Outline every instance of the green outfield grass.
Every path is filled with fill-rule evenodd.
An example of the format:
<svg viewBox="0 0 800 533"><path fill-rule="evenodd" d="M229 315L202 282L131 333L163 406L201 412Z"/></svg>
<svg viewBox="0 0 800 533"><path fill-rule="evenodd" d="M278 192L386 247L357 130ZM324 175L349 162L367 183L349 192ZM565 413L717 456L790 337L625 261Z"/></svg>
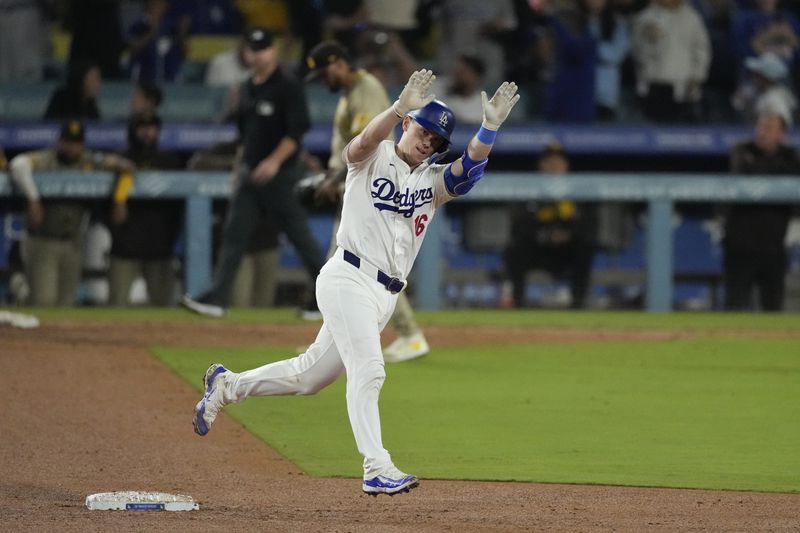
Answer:
<svg viewBox="0 0 800 533"><path fill-rule="evenodd" d="M525 481L800 492L800 343L797 338L710 337L702 336L673 340L452 348L436 346L428 358L387 366L388 377L381 398L384 441L398 466L424 478ZM345 411L343 379L313 397L256 398L226 409L228 413L309 474L321 476L359 477L360 463ZM539 327L749 331L756 330L799 330L799 315L770 315L601 313L495 312L421 313L422 324L473 327L485 324ZM226 349L201 347L153 347L153 353L197 388L207 365L218 360L237 372L294 354L292 346L232 346ZM228 320L294 320L291 311L234 313ZM160 319L138 310L135 319Z"/></svg>
<svg viewBox="0 0 800 533"><path fill-rule="evenodd" d="M791 330L800 331L800 313L763 314L733 313L679 312L665 314L656 314L634 311L564 311L463 310L439 312L418 312L417 317L422 325L475 327L484 326L546 327L592 329L620 329L697 330L714 329L737 330ZM20 308L21 312L34 314L43 320L114 320L134 321L219 322L248 323L252 322L293 323L300 322L295 309L232 309L224 319L204 318L181 309L84 307L86 308Z"/></svg>

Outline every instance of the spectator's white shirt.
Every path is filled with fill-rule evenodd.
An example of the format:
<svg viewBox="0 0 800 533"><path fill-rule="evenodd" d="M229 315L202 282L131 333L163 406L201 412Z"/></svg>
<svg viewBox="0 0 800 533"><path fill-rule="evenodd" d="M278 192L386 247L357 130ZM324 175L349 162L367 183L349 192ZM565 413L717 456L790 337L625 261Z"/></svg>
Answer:
<svg viewBox="0 0 800 533"><path fill-rule="evenodd" d="M633 30L632 50L636 61L639 87L640 92L646 93L649 83L664 83L674 85L676 101L686 101L698 96L686 93L691 82L703 83L707 78L711 57L711 49L708 33L701 18L693 7L685 0L677 9L668 9L652 3L635 18Z"/></svg>
<svg viewBox="0 0 800 533"><path fill-rule="evenodd" d="M207 67L205 75L205 84L209 86L220 87L232 87L237 86L246 80L249 75L249 70L245 68L241 64L238 57L238 50L232 49L220 53L214 56L210 61Z"/></svg>

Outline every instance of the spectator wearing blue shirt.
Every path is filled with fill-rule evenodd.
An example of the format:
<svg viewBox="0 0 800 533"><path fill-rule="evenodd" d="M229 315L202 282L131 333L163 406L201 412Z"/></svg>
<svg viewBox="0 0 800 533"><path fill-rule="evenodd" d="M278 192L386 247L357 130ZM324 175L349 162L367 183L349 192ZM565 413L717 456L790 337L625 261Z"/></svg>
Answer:
<svg viewBox="0 0 800 533"><path fill-rule="evenodd" d="M552 80L548 86L545 116L551 122L591 122L599 112L603 118L613 118L619 105L620 83L620 65L629 52L629 36L624 20L612 11L606 0L579 0L573 9L561 11L550 19L551 37L554 49Z"/></svg>
<svg viewBox="0 0 800 533"><path fill-rule="evenodd" d="M186 41L191 25L191 17L184 13L176 19L169 17L170 2L166 0L148 0L143 15L133 23L128 32L128 47L130 55L130 63L129 68L131 79L137 81L147 81L170 82L178 79L186 54Z"/></svg>
<svg viewBox="0 0 800 533"><path fill-rule="evenodd" d="M169 17L173 19L179 19L187 14L191 19L193 33L207 35L230 35L242 33L243 27L241 14L233 4L233 0L171 0L172 7Z"/></svg>
<svg viewBox="0 0 800 533"><path fill-rule="evenodd" d="M800 21L795 15L788 11L779 9L779 0L756 0L756 9L743 9L734 16L731 29L731 44L735 52L740 68L744 66L745 58L757 56L765 52L772 52L786 61L790 65L795 65L800 57Z"/></svg>
<svg viewBox="0 0 800 533"><path fill-rule="evenodd" d="M550 36L553 49L551 68L552 74L546 90L545 119L551 122L588 122L594 119L596 110L595 87L596 82L595 71L597 60L597 43L588 30L584 11L576 5L574 9L564 10L557 13L550 19Z"/></svg>
<svg viewBox="0 0 800 533"><path fill-rule="evenodd" d="M612 8L608 0L585 0L588 12L588 26L590 34L594 37L597 43L596 88L595 92L599 117L606 119L612 119L616 117L620 102L620 69L630 50L630 35L627 21Z"/></svg>

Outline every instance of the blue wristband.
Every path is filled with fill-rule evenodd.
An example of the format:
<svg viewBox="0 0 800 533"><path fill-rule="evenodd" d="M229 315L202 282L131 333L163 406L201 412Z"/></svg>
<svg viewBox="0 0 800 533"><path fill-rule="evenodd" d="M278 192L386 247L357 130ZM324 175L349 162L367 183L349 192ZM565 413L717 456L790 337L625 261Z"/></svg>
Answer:
<svg viewBox="0 0 800 533"><path fill-rule="evenodd" d="M476 136L479 141L484 144L493 145L496 137L497 131L486 128L482 125L479 130Z"/></svg>

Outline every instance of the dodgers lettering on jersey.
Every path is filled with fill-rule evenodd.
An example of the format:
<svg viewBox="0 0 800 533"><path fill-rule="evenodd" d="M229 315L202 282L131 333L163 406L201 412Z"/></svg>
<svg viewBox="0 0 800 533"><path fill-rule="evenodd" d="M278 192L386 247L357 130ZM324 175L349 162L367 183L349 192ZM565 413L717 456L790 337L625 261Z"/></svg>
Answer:
<svg viewBox="0 0 800 533"><path fill-rule="evenodd" d="M434 193L432 187L422 189L414 190L407 188L404 191L400 192L395 184L390 178L384 177L376 177L372 183L372 197L377 200L373 205L380 210L384 210L396 212L407 218L412 217L416 209L433 202Z"/></svg>
<svg viewBox="0 0 800 533"><path fill-rule="evenodd" d="M405 279L418 253L425 234L425 229L432 219L437 208L452 199L445 187L443 176L446 165L430 165L423 163L413 170L396 154L394 142L386 140L380 143L375 152L363 161L353 163L346 160L346 147L344 153L348 169L341 221L336 237L337 245L352 252L392 276Z"/></svg>

